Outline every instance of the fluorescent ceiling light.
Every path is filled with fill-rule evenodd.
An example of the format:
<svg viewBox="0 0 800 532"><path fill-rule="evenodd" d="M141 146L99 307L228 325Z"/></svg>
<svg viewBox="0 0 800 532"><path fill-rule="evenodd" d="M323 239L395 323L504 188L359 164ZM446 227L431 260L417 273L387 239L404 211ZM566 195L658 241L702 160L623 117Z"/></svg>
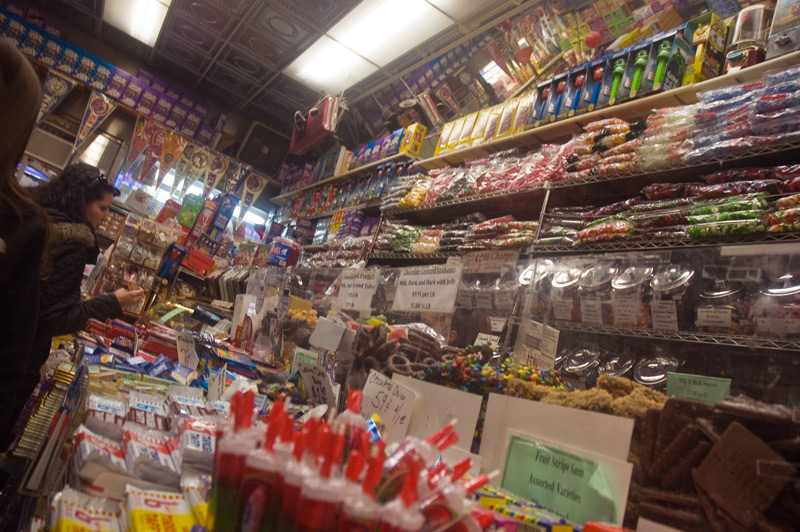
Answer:
<svg viewBox="0 0 800 532"><path fill-rule="evenodd" d="M172 0L106 0L102 19L107 23L117 28L149 46L154 47Z"/></svg>
<svg viewBox="0 0 800 532"><path fill-rule="evenodd" d="M459 23L463 22L476 13L492 4L498 4L497 0L427 0L428 3L436 7L440 10Z"/></svg>
<svg viewBox="0 0 800 532"><path fill-rule="evenodd" d="M378 66L383 67L400 56L416 47L454 24L453 20L439 11L424 0L364 0L326 33L340 43Z"/></svg>
<svg viewBox="0 0 800 532"><path fill-rule="evenodd" d="M336 94L349 87L377 71L378 67L326 35L322 35L315 43L286 68L285 72L296 80L315 90ZM396 0L387 0L393 2Z"/></svg>

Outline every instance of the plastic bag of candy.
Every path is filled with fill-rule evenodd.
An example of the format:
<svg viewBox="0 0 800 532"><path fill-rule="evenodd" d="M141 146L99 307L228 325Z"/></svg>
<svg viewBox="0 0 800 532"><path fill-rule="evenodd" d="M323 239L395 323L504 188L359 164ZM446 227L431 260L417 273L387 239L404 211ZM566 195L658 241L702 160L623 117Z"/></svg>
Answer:
<svg viewBox="0 0 800 532"><path fill-rule="evenodd" d="M690 185L685 192L689 195L710 198L717 198L762 192L768 192L772 193L776 192L781 181L776 179L762 179L764 180L746 181L739 181L712 185L706 184L699 185L695 184Z"/></svg>
<svg viewBox="0 0 800 532"><path fill-rule="evenodd" d="M577 238L580 243L606 241L623 238L631 234L634 230L634 226L630 221L623 219L608 219L606 220L600 220L595 222L578 232Z"/></svg>
<svg viewBox="0 0 800 532"><path fill-rule="evenodd" d="M709 102L732 99L761 90L766 86L765 82L759 80L719 89L701 92L697 94L699 100L704 104Z"/></svg>
<svg viewBox="0 0 800 532"><path fill-rule="evenodd" d="M656 183L644 187L641 191L648 199L653 200L675 199L689 195L687 191L694 185L700 186L703 183Z"/></svg>
<svg viewBox="0 0 800 532"><path fill-rule="evenodd" d="M763 193L729 197L722 200L713 201L698 203L691 208L690 215L694 216L715 214L725 212L748 211L763 211L768 207L767 195Z"/></svg>
<svg viewBox="0 0 800 532"><path fill-rule="evenodd" d="M792 224L780 223L782 224L777 224L768 226L768 232L780 232L784 233L793 232L800 232L800 223L796 223Z"/></svg>
<svg viewBox="0 0 800 532"><path fill-rule="evenodd" d="M793 208L788 208L771 213L767 216L766 221L768 225L793 225L798 223L798 219L800 216L800 208L795 207Z"/></svg>
<svg viewBox="0 0 800 532"><path fill-rule="evenodd" d="M502 233L509 231L509 223L514 222L514 218L510 215L506 215L506 216L490 219L476 225L471 229L471 233L477 235L481 234Z"/></svg>
<svg viewBox="0 0 800 532"><path fill-rule="evenodd" d="M800 106L800 91L795 92L768 94L761 95L756 101L756 109L758 113L771 113Z"/></svg>
<svg viewBox="0 0 800 532"><path fill-rule="evenodd" d="M715 222L729 221L746 220L761 220L765 215L765 211L732 211L728 212L721 212L713 214L693 215L688 216L689 223L694 224L705 224Z"/></svg>
<svg viewBox="0 0 800 532"><path fill-rule="evenodd" d="M621 119L617 118L610 118L588 123L584 128L587 132L591 133L595 133L600 131L604 129L616 126L625 126L630 127L629 123Z"/></svg>
<svg viewBox="0 0 800 532"><path fill-rule="evenodd" d="M763 232L767 229L762 220L725 221L687 226L685 230L688 236L695 238L749 234Z"/></svg>
<svg viewBox="0 0 800 532"><path fill-rule="evenodd" d="M635 158L626 162L612 163L602 163L597 165L596 169L597 175L605 176L633 172L639 168L639 164L638 157Z"/></svg>
<svg viewBox="0 0 800 532"><path fill-rule="evenodd" d="M783 210L795 207L800 205L800 194L792 194L794 195L784 197L779 199L776 203L776 205L779 210Z"/></svg>
<svg viewBox="0 0 800 532"><path fill-rule="evenodd" d="M663 211L658 211L629 214L628 218L636 227L638 231L649 229L682 225L687 222L687 208L681 209L674 209Z"/></svg>
<svg viewBox="0 0 800 532"><path fill-rule="evenodd" d="M761 180L771 178L773 174L772 168L758 167L752 167L750 168L744 168L725 170L703 176L703 179L709 184L717 184L726 183L734 181L740 181Z"/></svg>

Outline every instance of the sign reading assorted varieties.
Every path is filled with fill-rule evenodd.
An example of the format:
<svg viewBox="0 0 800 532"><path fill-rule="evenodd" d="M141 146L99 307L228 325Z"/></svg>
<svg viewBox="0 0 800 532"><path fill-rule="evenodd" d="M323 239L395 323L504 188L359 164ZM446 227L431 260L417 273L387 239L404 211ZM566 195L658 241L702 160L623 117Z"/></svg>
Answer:
<svg viewBox="0 0 800 532"><path fill-rule="evenodd" d="M455 306L455 302L460 282L462 269L460 265L442 265L425 267L403 269L399 277L396 294L393 304L393 310L402 311L452 312Z"/></svg>

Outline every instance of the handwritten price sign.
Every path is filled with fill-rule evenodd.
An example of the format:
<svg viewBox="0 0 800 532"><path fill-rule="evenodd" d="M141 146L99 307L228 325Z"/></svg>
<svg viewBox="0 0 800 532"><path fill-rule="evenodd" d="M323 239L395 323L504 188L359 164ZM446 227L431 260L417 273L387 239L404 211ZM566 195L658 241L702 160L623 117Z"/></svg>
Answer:
<svg viewBox="0 0 800 532"><path fill-rule="evenodd" d="M338 301L340 308L364 311L370 310L372 299L377 288L380 273L378 269L372 270L346 269L342 272L341 284L339 291Z"/></svg>
<svg viewBox="0 0 800 532"><path fill-rule="evenodd" d="M310 400L314 406L322 404L326 404L329 409L336 405L331 382L329 377L325 370L322 366L312 365L300 362L299 369L305 388Z"/></svg>
<svg viewBox="0 0 800 532"><path fill-rule="evenodd" d="M393 305L393 310L400 311L419 311L442 312L448 313L453 311L461 277L461 265L445 265L443 266L435 266L403 269L399 277L397 289Z"/></svg>
<svg viewBox="0 0 800 532"><path fill-rule="evenodd" d="M402 440L406 435L409 425L414 402L416 396L412 390L389 379L380 373L371 370L364 388L361 415L368 420L374 413L381 417L381 422L377 424L381 436L387 443L391 443Z"/></svg>

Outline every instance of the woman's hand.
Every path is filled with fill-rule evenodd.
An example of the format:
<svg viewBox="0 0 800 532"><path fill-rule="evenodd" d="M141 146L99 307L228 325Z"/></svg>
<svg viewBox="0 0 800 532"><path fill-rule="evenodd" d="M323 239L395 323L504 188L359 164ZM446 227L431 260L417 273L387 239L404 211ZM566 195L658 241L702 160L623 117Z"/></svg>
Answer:
<svg viewBox="0 0 800 532"><path fill-rule="evenodd" d="M122 308L127 308L138 304L144 297L144 290L140 289L134 290L129 290L122 288L120 288L113 293Z"/></svg>

